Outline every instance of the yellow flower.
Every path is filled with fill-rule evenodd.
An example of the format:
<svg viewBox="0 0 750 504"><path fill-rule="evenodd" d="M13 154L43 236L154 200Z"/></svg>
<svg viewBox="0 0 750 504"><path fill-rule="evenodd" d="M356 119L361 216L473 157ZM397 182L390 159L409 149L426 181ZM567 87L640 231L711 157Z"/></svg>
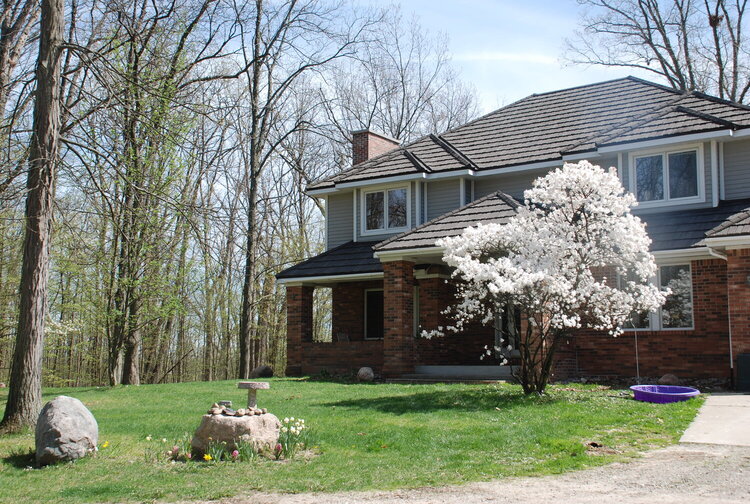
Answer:
<svg viewBox="0 0 750 504"><path fill-rule="evenodd" d="M102 445L102 448L107 448L109 445L109 441L105 441Z"/></svg>
<svg viewBox="0 0 750 504"><path fill-rule="evenodd" d="M208 454L205 454L203 457L204 460L206 461L210 461L212 460L212 456Z"/></svg>

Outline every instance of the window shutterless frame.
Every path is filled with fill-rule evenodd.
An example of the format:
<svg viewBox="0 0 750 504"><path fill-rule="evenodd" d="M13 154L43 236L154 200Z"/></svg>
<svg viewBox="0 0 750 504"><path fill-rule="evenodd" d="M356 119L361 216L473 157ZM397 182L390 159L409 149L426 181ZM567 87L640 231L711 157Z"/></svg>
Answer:
<svg viewBox="0 0 750 504"><path fill-rule="evenodd" d="M662 308L648 314L649 328L640 328L626 327L622 328L627 332L636 331L644 332L663 331L683 331L694 330L694 319L695 315L693 294L694 286L692 280L692 265L689 263L668 262L670 263L660 264L656 276L651 278L649 282L658 286L661 288L662 281L661 270L662 266L683 266L687 267L691 282L690 296L691 318L690 326L678 327L663 327Z"/></svg>
<svg viewBox="0 0 750 504"><path fill-rule="evenodd" d="M406 185L384 186L361 191L360 205L361 211L360 223L361 235L387 234L406 231L411 228L411 183ZM399 190L400 189L405 190L406 194L406 225L397 227L389 227L389 191ZM367 194L381 193L383 196L383 226L375 229L367 229Z"/></svg>
<svg viewBox="0 0 750 504"><path fill-rule="evenodd" d="M637 163L638 159L660 156L662 173L662 188L663 194L661 199L639 201L638 208L649 208L706 202L706 186L704 160L704 150L702 144L696 145L688 145L667 149L654 149L630 153L628 167L628 190L634 194L638 195L637 178ZM677 198L673 198L669 196L670 182L670 172L669 167L670 155L695 152L696 158L696 171L697 195Z"/></svg>

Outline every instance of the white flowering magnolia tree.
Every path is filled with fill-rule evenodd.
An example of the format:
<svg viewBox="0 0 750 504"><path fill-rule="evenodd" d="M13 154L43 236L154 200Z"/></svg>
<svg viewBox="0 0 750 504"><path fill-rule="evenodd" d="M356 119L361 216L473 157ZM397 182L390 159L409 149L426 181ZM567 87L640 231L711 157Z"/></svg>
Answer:
<svg viewBox="0 0 750 504"><path fill-rule="evenodd" d="M549 379L556 348L568 332L583 328L607 331L613 336L619 335L632 313L655 310L665 302L665 294L648 281L656 272L655 260L649 250L650 241L643 224L630 210L637 203L633 195L624 191L614 169L607 171L586 161L567 165L535 181L532 188L524 192L525 200L514 217L505 225L490 223L468 228L459 236L444 239L437 244L445 248L444 261L455 269L453 274L458 283L457 304L448 310L455 322L447 329L458 333L468 321L478 319L486 323L496 319L498 313L520 311L522 324L505 323L504 350L512 350L506 342L517 341L521 364L516 374L526 393L543 393Z"/></svg>

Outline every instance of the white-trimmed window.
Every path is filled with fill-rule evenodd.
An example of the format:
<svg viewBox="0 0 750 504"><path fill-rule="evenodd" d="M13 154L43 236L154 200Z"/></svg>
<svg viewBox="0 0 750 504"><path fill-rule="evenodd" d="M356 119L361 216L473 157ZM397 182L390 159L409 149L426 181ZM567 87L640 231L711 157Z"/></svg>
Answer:
<svg viewBox="0 0 750 504"><path fill-rule="evenodd" d="M624 329L629 330L659 330L694 329L693 315L692 274L690 264L676 264L674 265L663 265L659 267L656 278L652 279L663 290L670 289L671 293L667 298L665 303L658 311L651 313L633 313Z"/></svg>
<svg viewBox="0 0 750 504"><path fill-rule="evenodd" d="M363 218L363 233L391 232L408 229L410 218L410 192L408 186L390 188L363 192L362 214Z"/></svg>
<svg viewBox="0 0 750 504"><path fill-rule="evenodd" d="M695 202L701 202L705 200L705 182L701 146L695 146L675 150L640 153L632 154L630 160L630 189L635 195L642 207L669 204L679 204Z"/></svg>

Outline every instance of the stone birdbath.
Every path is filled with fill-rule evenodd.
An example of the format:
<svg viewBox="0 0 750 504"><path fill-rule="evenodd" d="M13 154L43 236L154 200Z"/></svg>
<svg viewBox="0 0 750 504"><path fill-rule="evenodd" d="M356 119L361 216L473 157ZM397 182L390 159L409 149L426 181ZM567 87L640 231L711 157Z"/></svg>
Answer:
<svg viewBox="0 0 750 504"><path fill-rule="evenodd" d="M248 402L247 409L242 408L235 410L225 405L214 404L202 418L201 424L196 431L191 442L191 446L194 453L200 456L206 453L211 443L225 443L227 451L236 449L238 441L251 442L256 450L273 449L278 442L281 424L277 417L266 410L257 407L256 395L258 390L269 389L270 385L266 382L238 382L238 389L248 389Z"/></svg>
<svg viewBox="0 0 750 504"><path fill-rule="evenodd" d="M265 390L270 389L270 384L267 382L261 382L246 381L238 383L238 389L247 389L248 393L248 397L247 406L248 409L257 407L257 397L256 399L257 390Z"/></svg>

